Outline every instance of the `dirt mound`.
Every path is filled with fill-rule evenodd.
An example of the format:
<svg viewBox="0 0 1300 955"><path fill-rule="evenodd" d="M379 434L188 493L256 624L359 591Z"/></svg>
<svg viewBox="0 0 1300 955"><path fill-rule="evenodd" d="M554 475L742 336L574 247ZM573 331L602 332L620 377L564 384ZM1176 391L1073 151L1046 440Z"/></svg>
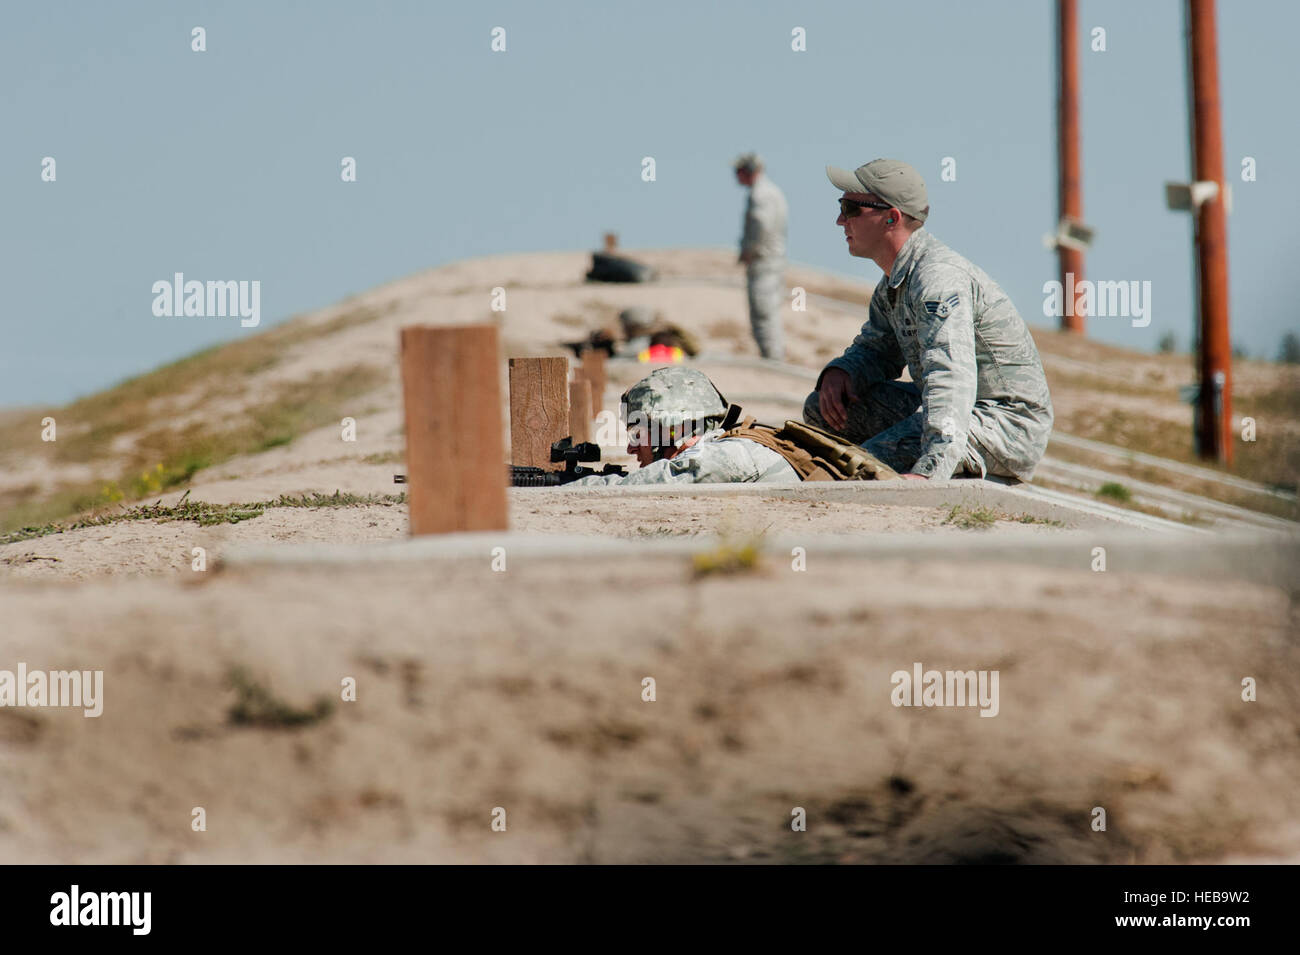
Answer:
<svg viewBox="0 0 1300 955"><path fill-rule="evenodd" d="M305 568L252 567L219 571L199 587L159 578L82 583L71 602L65 585L6 586L4 658L37 667L96 666L105 669L104 715L96 720L68 710L0 710L0 857L9 862L452 861L1174 862L1300 853L1300 834L1287 828L1300 761L1293 741L1300 680L1295 602L1273 587L1161 577L843 558L795 573L774 557L750 573L695 578L685 560L644 557L616 563L517 557L500 573L484 559ZM941 669L987 669L1001 672L999 714L983 719L973 707L895 707L890 675L918 663ZM233 715L251 697L269 717L253 723ZM1241 701L1241 679L1259 680L1259 703ZM206 810L207 831L191 830L193 808ZM1095 806L1107 810L1106 832L1092 830ZM490 828L496 807L506 810L506 831ZM347 678L356 680L356 702L341 699ZM806 813L807 831L790 829L798 808ZM655 701L643 700L645 677L655 680Z"/></svg>

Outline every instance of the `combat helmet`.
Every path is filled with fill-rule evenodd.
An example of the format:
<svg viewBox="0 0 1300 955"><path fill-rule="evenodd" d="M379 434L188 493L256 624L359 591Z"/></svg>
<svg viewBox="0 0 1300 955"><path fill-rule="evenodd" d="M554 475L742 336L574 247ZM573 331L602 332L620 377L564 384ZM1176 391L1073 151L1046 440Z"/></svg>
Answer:
<svg viewBox="0 0 1300 955"><path fill-rule="evenodd" d="M622 398L630 442L637 443L633 429L646 426L650 432L643 441L656 449L676 447L689 437L700 434L726 417L728 402L708 377L698 370L676 366L669 366L656 369L625 392Z"/></svg>

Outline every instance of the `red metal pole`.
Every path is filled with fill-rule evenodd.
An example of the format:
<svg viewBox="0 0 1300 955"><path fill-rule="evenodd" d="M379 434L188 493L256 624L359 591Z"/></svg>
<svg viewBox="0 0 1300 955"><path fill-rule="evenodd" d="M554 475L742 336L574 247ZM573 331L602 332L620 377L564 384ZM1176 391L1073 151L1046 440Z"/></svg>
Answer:
<svg viewBox="0 0 1300 955"><path fill-rule="evenodd" d="M1058 169L1059 215L1082 222L1081 153L1078 104L1079 64L1076 0L1058 0L1058 52L1059 74L1057 107L1058 133ZM1066 301L1061 323L1062 330L1082 335L1085 331L1085 318L1077 289L1084 279L1084 250L1058 246L1060 280L1064 297L1073 297L1073 302Z"/></svg>
<svg viewBox="0 0 1300 955"><path fill-rule="evenodd" d="M1200 295L1200 397L1198 413L1201 455L1231 467L1233 456L1231 428L1231 349L1229 328L1227 246L1225 198L1226 185L1223 169L1215 10L1214 0L1188 0L1193 102L1194 181L1214 181L1220 186L1216 196L1204 202L1196 213L1196 233Z"/></svg>

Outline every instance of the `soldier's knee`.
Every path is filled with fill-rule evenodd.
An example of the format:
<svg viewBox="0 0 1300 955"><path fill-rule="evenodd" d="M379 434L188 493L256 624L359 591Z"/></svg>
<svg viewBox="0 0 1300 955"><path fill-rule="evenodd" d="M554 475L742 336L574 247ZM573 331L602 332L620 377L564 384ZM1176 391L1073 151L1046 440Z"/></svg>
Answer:
<svg viewBox="0 0 1300 955"><path fill-rule="evenodd" d="M825 429L826 424L820 413L820 399L819 392L813 391L806 399L803 408L803 422Z"/></svg>
<svg viewBox="0 0 1300 955"><path fill-rule="evenodd" d="M902 444L879 436L862 442L861 446L879 460L888 465L900 474L909 472L919 459L919 449L910 447L907 443Z"/></svg>

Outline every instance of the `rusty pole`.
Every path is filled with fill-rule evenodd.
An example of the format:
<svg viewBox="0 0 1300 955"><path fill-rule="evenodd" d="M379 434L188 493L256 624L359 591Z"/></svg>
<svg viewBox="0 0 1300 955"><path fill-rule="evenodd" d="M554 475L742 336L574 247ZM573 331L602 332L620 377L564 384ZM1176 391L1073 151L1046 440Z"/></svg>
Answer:
<svg viewBox="0 0 1300 955"><path fill-rule="evenodd" d="M1226 466L1232 465L1233 447L1231 436L1231 349L1229 331L1227 245L1225 198L1226 184L1223 170L1215 11L1215 0L1187 0L1192 88L1192 112L1194 159L1193 181L1218 183L1218 193L1195 210L1200 316L1200 392L1198 414L1200 457L1214 459Z"/></svg>
<svg viewBox="0 0 1300 955"><path fill-rule="evenodd" d="M1059 66L1057 113L1058 130L1059 218L1082 222L1081 153L1078 102L1079 68L1076 0L1058 0L1057 9L1058 60ZM1085 318L1077 289L1084 279L1084 251L1060 245L1058 249L1060 278L1063 300L1062 330L1082 335L1085 331Z"/></svg>

